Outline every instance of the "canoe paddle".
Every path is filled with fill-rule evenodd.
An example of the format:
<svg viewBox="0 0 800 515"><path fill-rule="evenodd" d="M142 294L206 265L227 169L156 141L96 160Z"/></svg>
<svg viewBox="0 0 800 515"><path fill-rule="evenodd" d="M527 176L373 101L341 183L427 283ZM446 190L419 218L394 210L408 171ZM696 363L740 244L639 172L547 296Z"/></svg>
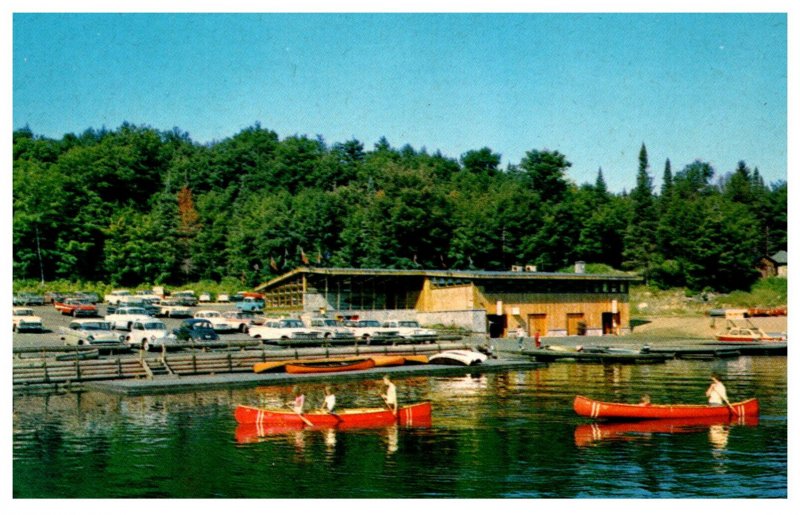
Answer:
<svg viewBox="0 0 800 515"><path fill-rule="evenodd" d="M299 418L306 424L311 427L312 427L315 425L300 413L296 413Z"/></svg>

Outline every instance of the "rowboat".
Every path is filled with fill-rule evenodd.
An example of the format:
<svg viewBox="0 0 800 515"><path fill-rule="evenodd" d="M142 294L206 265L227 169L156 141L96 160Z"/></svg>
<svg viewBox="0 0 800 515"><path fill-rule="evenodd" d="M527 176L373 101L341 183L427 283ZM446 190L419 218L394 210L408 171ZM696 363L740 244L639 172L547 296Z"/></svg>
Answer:
<svg viewBox="0 0 800 515"><path fill-rule="evenodd" d="M286 373L291 374L328 373L362 370L366 370L375 367L375 361L369 358L357 360L339 360L319 361L299 362L287 363L285 366Z"/></svg>
<svg viewBox="0 0 800 515"><path fill-rule="evenodd" d="M264 409L240 404L235 410L234 417L239 424L255 424L264 426L315 427L378 427L396 422L405 426L430 423L432 410L430 401L420 403L399 407L396 416L388 407L339 409L333 414L323 411L313 411L307 412L302 415L310 424L306 422L292 410L284 409Z"/></svg>
<svg viewBox="0 0 800 515"><path fill-rule="evenodd" d="M758 416L746 417L740 420L733 420L726 414L725 416L685 418L673 419L654 419L619 422L583 424L576 427L574 433L574 441L577 446L585 446L603 440L625 439L634 435L660 433L667 433L671 434L701 432L717 426L727 428L733 425L739 426L744 425L751 426L758 425Z"/></svg>
<svg viewBox="0 0 800 515"><path fill-rule="evenodd" d="M717 341L728 343L761 343L782 342L787 340L786 335L774 335L766 333L760 328L756 326L748 319L742 319L745 321L738 323L733 320L727 320L726 328L724 332L719 333L715 336Z"/></svg>
<svg viewBox="0 0 800 515"><path fill-rule="evenodd" d="M463 350L449 350L430 356L427 363L434 364L454 365L471 366L479 365L488 358L486 355L478 352Z"/></svg>
<svg viewBox="0 0 800 515"><path fill-rule="evenodd" d="M383 355L372 355L368 357L375 363L375 367L385 367L400 366L405 365L406 361L405 357L401 356Z"/></svg>
<svg viewBox="0 0 800 515"><path fill-rule="evenodd" d="M732 403L732 407L703 404L697 405L684 404L666 405L650 404L646 405L636 404L614 403L594 400L581 396L577 396L574 401L573 406L575 413L579 415L594 418L658 419L683 419L688 418L727 417L741 418L758 416L759 407L757 399L750 399L736 403Z"/></svg>

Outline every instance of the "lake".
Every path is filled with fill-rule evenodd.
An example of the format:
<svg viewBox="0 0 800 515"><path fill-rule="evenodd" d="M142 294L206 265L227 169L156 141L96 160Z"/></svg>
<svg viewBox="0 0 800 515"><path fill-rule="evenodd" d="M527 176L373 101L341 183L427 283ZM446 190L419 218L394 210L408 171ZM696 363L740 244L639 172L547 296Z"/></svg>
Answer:
<svg viewBox="0 0 800 515"><path fill-rule="evenodd" d="M396 378L400 404L430 399L434 405L430 427L388 427L356 430L310 429L266 435L236 424L232 414L237 403L277 407L291 398L291 386L276 386L148 396L118 396L98 392L14 395L13 438L13 498L418 498L787 498L787 357L742 357L730 360L704 361L673 360L661 365L608 365L556 363L540 369L482 374L477 370L459 377ZM746 425L724 424L678 429L656 424L623 427L589 421L573 414L572 401L577 393L604 400L636 402L642 394L650 394L653 403L703 403L711 371L721 372L732 401L758 397L762 411L757 423ZM381 385L376 381L334 382L339 407L378 406ZM320 384L307 386L308 402L317 406L323 401Z"/></svg>

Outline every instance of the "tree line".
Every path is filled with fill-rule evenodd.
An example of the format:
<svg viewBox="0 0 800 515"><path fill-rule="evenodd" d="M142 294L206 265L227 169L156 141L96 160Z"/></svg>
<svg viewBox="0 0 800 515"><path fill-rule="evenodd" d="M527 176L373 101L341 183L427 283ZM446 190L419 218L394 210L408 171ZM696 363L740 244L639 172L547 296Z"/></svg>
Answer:
<svg viewBox="0 0 800 515"><path fill-rule="evenodd" d="M766 185L758 170L740 161L732 171L720 173L699 159L674 172L668 159L664 165L660 190L654 187L654 175L644 143L640 148L635 186L630 192L610 193L600 168L593 183L577 184L567 176L572 163L557 150L529 150L519 163L501 167L501 155L485 147L454 158L405 145L396 149L383 137L369 151L358 139L329 145L322 137L290 136L285 138L256 124L225 140L199 145L178 129L166 131L125 123L116 130L94 129L56 139L37 136L27 127L13 132L13 271L15 279L107 281L117 285L174 284L235 278L251 286L302 265L367 268L508 270L513 264L535 264L539 271L559 271L579 260L639 274L655 286L724 291L749 288L758 276L753 268L759 257L787 248L787 182Z"/></svg>

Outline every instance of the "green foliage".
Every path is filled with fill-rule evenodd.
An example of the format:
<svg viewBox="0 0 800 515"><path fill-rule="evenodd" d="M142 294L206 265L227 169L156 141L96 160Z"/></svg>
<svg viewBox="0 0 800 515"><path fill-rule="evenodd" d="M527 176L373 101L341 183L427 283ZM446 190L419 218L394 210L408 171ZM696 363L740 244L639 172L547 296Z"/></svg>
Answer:
<svg viewBox="0 0 800 515"><path fill-rule="evenodd" d="M569 269L579 260L639 274L653 286L722 291L747 290L756 278L752 268L759 258L787 248L787 183L765 186L758 171L740 161L734 171L712 182L715 172L707 163L695 161L673 175L667 160L660 197L654 193L644 144L639 153L637 186L629 195L609 193L601 169L594 184L574 185L566 174L572 164L559 151L529 150L521 161L501 169L501 155L486 147L465 152L457 159L405 145L397 149L383 137L369 150L357 139L329 145L320 137L294 135L284 138L256 124L225 140L199 146L177 129L166 132L125 124L115 130L91 130L54 140L38 137L27 127L13 133L13 277L32 286L59 281L108 289L113 285L180 284L215 293L214 284L230 291L249 288L301 265L350 267L508 270L513 264L534 264L543 272Z"/></svg>

